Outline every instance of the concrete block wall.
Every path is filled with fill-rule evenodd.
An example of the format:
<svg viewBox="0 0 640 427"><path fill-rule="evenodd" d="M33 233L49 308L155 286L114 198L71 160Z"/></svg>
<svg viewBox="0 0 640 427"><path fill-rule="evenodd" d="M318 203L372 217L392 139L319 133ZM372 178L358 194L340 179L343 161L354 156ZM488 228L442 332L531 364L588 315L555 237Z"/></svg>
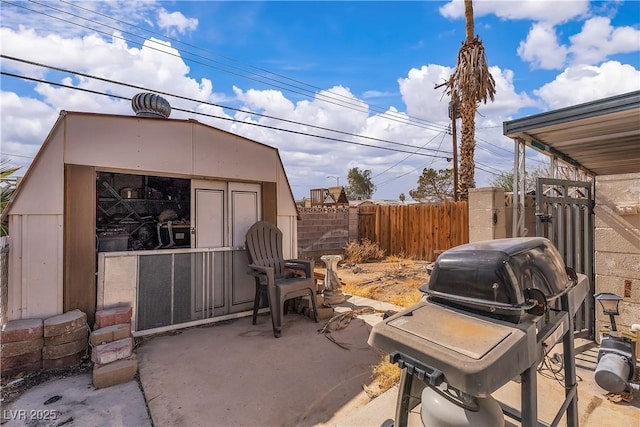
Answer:
<svg viewBox="0 0 640 427"><path fill-rule="evenodd" d="M342 254L349 240L349 210L345 209L326 211L328 212L308 211L303 210L299 212L301 220L298 221L297 230L298 256L301 258L313 258L328 254Z"/></svg>
<svg viewBox="0 0 640 427"><path fill-rule="evenodd" d="M488 187L474 188L469 190L469 242L473 242L503 238L513 237L512 229L513 215L513 193L506 193L501 189ZM525 195L525 228L527 232L526 236L535 236L536 232L535 203L535 196Z"/></svg>
<svg viewBox="0 0 640 427"><path fill-rule="evenodd" d="M620 315L615 322L625 330L635 323L640 323L640 173L596 177L595 190L595 235L594 239L595 255L595 292L612 292L623 298L619 306ZM600 305L596 303L596 337L602 327L609 324L609 319L603 315Z"/></svg>
<svg viewBox="0 0 640 427"><path fill-rule="evenodd" d="M471 188L469 192L469 242L474 242L502 238L506 237L505 198L503 190L496 188Z"/></svg>

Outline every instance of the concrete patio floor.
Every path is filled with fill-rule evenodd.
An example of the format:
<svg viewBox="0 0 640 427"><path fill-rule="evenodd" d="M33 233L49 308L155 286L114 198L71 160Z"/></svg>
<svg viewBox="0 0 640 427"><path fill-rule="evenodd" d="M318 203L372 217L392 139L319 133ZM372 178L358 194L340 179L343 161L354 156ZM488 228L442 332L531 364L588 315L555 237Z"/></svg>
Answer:
<svg viewBox="0 0 640 427"><path fill-rule="evenodd" d="M282 338L273 338L269 315L260 316L257 325L252 325L250 317L148 337L136 350L142 391L135 381L99 390L92 388L90 374L52 380L34 387L8 405L3 405L3 426L141 426L276 426L359 427L380 426L385 420L394 418L398 386L370 401L362 387L371 383L371 367L379 362L381 356L366 343L372 326L383 318L378 312L353 319L346 328L330 333L334 339L350 350L345 350L317 332L325 322L315 323L301 315L286 315ZM617 404L609 401L593 379L598 347L592 341L576 339L577 374L579 378L579 424L584 427L640 427L640 396L630 403ZM549 423L559 408L564 395L563 386L543 372L538 374L538 418ZM492 396L516 409L520 407L520 389L517 383L509 382ZM352 296L338 311L368 306L384 311L394 306ZM27 419L28 415L43 410L56 413L55 420ZM409 419L411 426L422 426L417 408ZM517 422L506 417L506 426L519 426ZM57 402L46 404L55 396L59 396ZM558 346L550 354L563 351Z"/></svg>
<svg viewBox="0 0 640 427"><path fill-rule="evenodd" d="M334 339L349 349L342 348L317 331L325 322L316 323L300 315L285 315L282 337L277 339L273 336L270 318L267 314L259 316L257 325L252 325L250 317L212 325L184 330L171 335L152 338L136 350L140 366L140 377L154 425L159 426L291 426L334 425L337 419L365 405L369 400L362 386L371 383L371 367L380 361L381 356L366 344L371 327L365 320L356 317L346 328L330 333ZM376 303L369 300L352 299L337 310L346 310ZM382 315L367 315L368 321L374 321ZM394 306L375 304L381 309L388 309Z"/></svg>
<svg viewBox="0 0 640 427"><path fill-rule="evenodd" d="M136 350L140 364L140 377L154 426L377 426L395 415L397 386L371 402L362 387L371 383L371 367L379 362L381 356L366 344L372 325L382 319L381 314L372 314L352 321L348 327L332 333L333 338L350 349L346 351L316 331L325 323L317 324L299 315L286 315L282 338L273 338L269 315L260 316L257 325L252 325L249 317L211 326L189 329L170 335L153 338ZM593 381L597 352L596 344L586 340L576 340L580 426L638 427L640 423L640 402L638 398L630 404L616 404L607 400L603 391ZM565 395L562 386L543 372L538 375L538 418L550 423ZM493 396L515 408L520 408L520 385L511 381ZM384 311L395 307L359 297L352 297L339 310L370 306ZM409 419L412 425L422 425L417 412ZM506 418L508 426L519 424ZM551 353L563 351L559 345Z"/></svg>

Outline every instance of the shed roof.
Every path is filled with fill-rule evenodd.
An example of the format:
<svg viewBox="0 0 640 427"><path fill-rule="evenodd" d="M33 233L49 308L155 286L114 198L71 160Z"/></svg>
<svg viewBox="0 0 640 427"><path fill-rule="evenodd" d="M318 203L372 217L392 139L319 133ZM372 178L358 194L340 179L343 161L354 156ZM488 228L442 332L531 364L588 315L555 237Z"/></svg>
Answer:
<svg viewBox="0 0 640 427"><path fill-rule="evenodd" d="M558 156L561 160L580 168L593 175L610 175L640 172L640 91L628 93L522 118L503 122L503 134L511 138L521 138L529 146L545 154Z"/></svg>
<svg viewBox="0 0 640 427"><path fill-rule="evenodd" d="M66 127L70 119L85 123L89 120L104 122L106 127L115 125L108 120L126 121L133 123L143 122L156 124L162 124L171 128L187 125L215 132L219 135L247 142L250 147L262 147L273 152L284 182L282 194L285 200L290 200L292 209L297 213L293 193L280 156L279 150L275 147L205 124L193 119L164 119L126 115L83 112L71 112L63 110L47 136L16 190L12 198L0 217L0 222L5 222L19 199L26 190L38 170L50 173L49 166L43 158L52 144L57 131L62 130L65 142L61 145L64 149L52 157L58 166L68 163L96 166L96 163L75 162L66 160L71 155L64 151L69 139L73 139ZM181 177L188 173L183 170L176 174L176 170L153 169L110 164L106 166L102 164L98 167L114 168L118 170L132 170L143 175L159 171ZM93 149L101 143L97 137L88 144L76 137L75 141L79 143L66 151L78 151L78 146L85 148ZM114 138L111 132L100 129L94 131L104 139ZM230 168L244 175L247 168L239 167L234 163ZM140 145L130 144L125 141L125 145L129 144L134 153L140 153ZM164 138L172 147L172 151L176 151L175 144L181 142ZM200 171L192 175L199 177L210 177ZM260 180L254 177L250 178L243 176L240 181ZM232 176L221 175L215 178L237 179ZM235 153L238 147L234 150L222 151L226 154ZM103 143L106 149L113 150L113 146ZM92 156L92 162L97 158L103 158L97 154ZM140 135L132 132L132 137L140 139ZM125 133L128 131L120 125L119 130ZM127 153L119 153L120 157L127 158ZM173 157L169 163L173 166L176 162ZM190 132L190 137L195 139L194 132ZM264 159L260 158L259 162L264 163Z"/></svg>

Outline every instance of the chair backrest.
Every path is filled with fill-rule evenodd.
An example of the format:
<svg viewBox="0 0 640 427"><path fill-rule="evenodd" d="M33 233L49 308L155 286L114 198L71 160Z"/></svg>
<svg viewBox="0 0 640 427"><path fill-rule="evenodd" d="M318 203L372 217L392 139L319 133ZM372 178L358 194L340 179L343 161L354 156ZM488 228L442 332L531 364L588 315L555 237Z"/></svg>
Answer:
<svg viewBox="0 0 640 427"><path fill-rule="evenodd" d="M259 221L251 226L246 235L245 244L250 264L274 268L276 278L284 277L284 273L285 261L283 257L282 242L282 232L273 224L266 221Z"/></svg>

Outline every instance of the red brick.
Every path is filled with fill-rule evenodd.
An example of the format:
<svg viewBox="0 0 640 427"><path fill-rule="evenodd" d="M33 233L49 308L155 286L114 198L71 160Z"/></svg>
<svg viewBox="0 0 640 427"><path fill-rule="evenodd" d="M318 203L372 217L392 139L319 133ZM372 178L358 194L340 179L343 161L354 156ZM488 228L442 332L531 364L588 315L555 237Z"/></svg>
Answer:
<svg viewBox="0 0 640 427"><path fill-rule="evenodd" d="M8 322L0 334L0 341L3 343L23 341L28 341L37 338L41 338L43 335L43 319L21 319L19 320L13 320Z"/></svg>
<svg viewBox="0 0 640 427"><path fill-rule="evenodd" d="M113 325L98 329L93 331L90 336L90 341L92 345L96 346L102 344L112 342L124 338L131 336L131 325L128 323L121 324Z"/></svg>
<svg viewBox="0 0 640 427"><path fill-rule="evenodd" d="M18 366L11 368L5 368L3 367L0 375L5 378L9 378L21 373L29 373L39 371L42 367L42 361L38 359L38 361Z"/></svg>
<svg viewBox="0 0 640 427"><path fill-rule="evenodd" d="M133 339L130 337L93 347L91 359L94 363L103 364L107 364L131 356L133 348Z"/></svg>
<svg viewBox="0 0 640 427"><path fill-rule="evenodd" d="M42 359L42 368L46 370L52 369L63 368L74 366L79 364L86 353L84 350L74 354L55 359Z"/></svg>
<svg viewBox="0 0 640 427"><path fill-rule="evenodd" d="M42 350L42 359L57 359L72 355L82 351L86 351L87 347L88 340L86 337L74 342L57 345L48 346L44 346Z"/></svg>
<svg viewBox="0 0 640 427"><path fill-rule="evenodd" d="M39 338L31 340L16 342L2 343L0 347L0 353L2 358L11 357L42 350L43 344L43 338Z"/></svg>
<svg viewBox="0 0 640 427"><path fill-rule="evenodd" d="M96 389L124 383L133 380L137 371L138 365L135 353L133 355L125 359L118 360L114 362L105 365L97 364L94 366L93 373L93 384Z"/></svg>
<svg viewBox="0 0 640 427"><path fill-rule="evenodd" d="M89 333L88 327L89 326L85 325L78 328L63 334L44 338L44 343L45 347L48 346L59 345L78 341L87 338Z"/></svg>
<svg viewBox="0 0 640 427"><path fill-rule="evenodd" d="M132 311L131 307L125 306L119 306L121 307L116 307L97 311L95 315L96 323L96 329L105 328L103 327L119 324L126 323L130 323L132 314Z"/></svg>
<svg viewBox="0 0 640 427"><path fill-rule="evenodd" d="M0 360L0 367L3 371L26 365L35 363L42 359L42 354L41 350L36 350L31 352L15 356L9 357L2 357Z"/></svg>
<svg viewBox="0 0 640 427"><path fill-rule="evenodd" d="M44 337L48 337L62 335L83 326L87 325L86 314L81 311L76 309L63 314L54 316L44 320Z"/></svg>

